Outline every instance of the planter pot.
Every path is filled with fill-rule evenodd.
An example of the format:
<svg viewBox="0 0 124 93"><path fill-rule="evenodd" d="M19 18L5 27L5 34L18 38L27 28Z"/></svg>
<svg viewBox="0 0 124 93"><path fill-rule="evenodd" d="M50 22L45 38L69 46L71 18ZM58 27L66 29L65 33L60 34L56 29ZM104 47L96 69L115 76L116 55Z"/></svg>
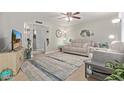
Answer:
<svg viewBox="0 0 124 93"><path fill-rule="evenodd" d="M31 59L31 51L27 51L27 59Z"/></svg>

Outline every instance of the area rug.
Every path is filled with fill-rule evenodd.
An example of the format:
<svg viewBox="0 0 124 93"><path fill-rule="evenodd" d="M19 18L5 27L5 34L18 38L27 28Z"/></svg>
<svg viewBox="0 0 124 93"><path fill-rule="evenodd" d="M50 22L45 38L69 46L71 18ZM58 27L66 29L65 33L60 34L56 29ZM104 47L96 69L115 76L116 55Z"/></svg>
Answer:
<svg viewBox="0 0 124 93"><path fill-rule="evenodd" d="M69 54L61 52L59 52L55 53L49 54L46 56L54 59L59 60L62 62L64 62L71 65L80 66L83 64L84 64L84 60L87 60L89 58L87 57L81 56Z"/></svg>
<svg viewBox="0 0 124 93"><path fill-rule="evenodd" d="M70 65L66 63L61 62L57 60L47 57L42 57L40 58L29 60L24 64L23 63L22 70L27 76L30 80L45 80L49 81L47 80L58 81L62 81L67 79L69 75L70 76L75 70L79 69L75 66L71 65Z"/></svg>
<svg viewBox="0 0 124 93"><path fill-rule="evenodd" d="M53 81L63 81L65 80L85 62L82 62L88 58L80 56L67 54L61 53L54 53L56 54L51 54L44 56L35 56L37 57L30 59L32 60L27 60L22 66L21 68L24 73L26 74L30 81L31 80L36 81L36 80L40 81L41 80L50 81L48 80Z"/></svg>
<svg viewBox="0 0 124 93"><path fill-rule="evenodd" d="M21 67L22 72L26 75L29 80L34 81L43 81L43 80L47 81L51 81L52 79L48 77L45 73L37 68L28 61L25 61ZM54 79L53 78L53 80L54 80Z"/></svg>

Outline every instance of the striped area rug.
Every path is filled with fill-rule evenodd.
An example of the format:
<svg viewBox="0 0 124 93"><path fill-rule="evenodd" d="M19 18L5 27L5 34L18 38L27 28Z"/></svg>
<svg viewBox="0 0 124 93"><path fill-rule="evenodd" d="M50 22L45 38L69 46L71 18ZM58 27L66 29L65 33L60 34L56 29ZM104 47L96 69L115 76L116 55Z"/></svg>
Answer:
<svg viewBox="0 0 124 93"><path fill-rule="evenodd" d="M29 79L34 81L39 80L44 80L49 81L47 80L54 81L61 81L65 80L76 70L83 64L83 60L87 59L87 58L80 56L66 54L60 53L56 53L54 54L48 55L44 57L39 57L39 56L27 61L23 64L21 68L24 73L26 74Z"/></svg>

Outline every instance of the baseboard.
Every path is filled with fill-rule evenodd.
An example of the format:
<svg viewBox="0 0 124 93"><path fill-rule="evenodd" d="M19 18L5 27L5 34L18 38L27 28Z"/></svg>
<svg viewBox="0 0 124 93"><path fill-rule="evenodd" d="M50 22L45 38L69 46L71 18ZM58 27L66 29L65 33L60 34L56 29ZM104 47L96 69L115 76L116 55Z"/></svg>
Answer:
<svg viewBox="0 0 124 93"><path fill-rule="evenodd" d="M48 51L44 54L51 54L49 53L59 52L59 49L51 51Z"/></svg>

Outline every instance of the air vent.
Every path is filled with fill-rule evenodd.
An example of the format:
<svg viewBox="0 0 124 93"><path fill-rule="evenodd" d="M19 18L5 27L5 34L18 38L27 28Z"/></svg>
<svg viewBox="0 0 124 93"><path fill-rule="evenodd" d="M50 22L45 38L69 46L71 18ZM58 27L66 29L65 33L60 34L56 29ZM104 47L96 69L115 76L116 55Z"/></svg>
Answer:
<svg viewBox="0 0 124 93"><path fill-rule="evenodd" d="M43 22L39 21L34 21L39 24L43 24Z"/></svg>

